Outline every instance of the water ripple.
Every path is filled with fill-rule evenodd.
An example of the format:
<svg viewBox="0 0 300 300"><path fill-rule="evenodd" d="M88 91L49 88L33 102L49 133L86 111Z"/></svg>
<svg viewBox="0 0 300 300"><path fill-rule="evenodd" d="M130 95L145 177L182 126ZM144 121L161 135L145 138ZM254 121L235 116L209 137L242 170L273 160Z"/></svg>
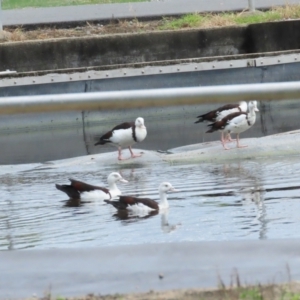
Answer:
<svg viewBox="0 0 300 300"><path fill-rule="evenodd" d="M296 157L277 161L252 161L223 164L167 165L154 164L150 166L126 168L122 166L115 168L107 167L101 171L85 166L58 167L49 169L31 169L31 172L24 172L24 166L10 174L0 174L0 189L2 197L0 204L0 250L36 248L44 249L48 248L85 247L162 242L249 239L264 239L294 237L299 237L299 229L300 217L298 213L300 202L300 186L298 181L300 170L300 160ZM165 214L155 212L149 215L131 215L127 213L118 213L112 206L93 203L85 203L80 206L69 207L66 195L55 189L55 183L67 183L70 176L83 181L106 186L106 177L112 171L119 171L130 183L118 185L124 194L128 194L158 199L158 185L163 181L170 181L180 192L169 194L170 210Z"/></svg>

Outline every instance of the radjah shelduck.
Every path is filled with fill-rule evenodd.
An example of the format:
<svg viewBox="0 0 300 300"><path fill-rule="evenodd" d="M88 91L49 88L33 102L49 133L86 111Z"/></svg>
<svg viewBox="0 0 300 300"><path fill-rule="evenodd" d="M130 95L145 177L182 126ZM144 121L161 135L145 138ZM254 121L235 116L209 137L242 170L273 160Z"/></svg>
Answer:
<svg viewBox="0 0 300 300"><path fill-rule="evenodd" d="M128 181L123 178L119 173L113 172L107 176L108 188L103 187L90 184L73 179L69 179L71 183L70 185L62 185L56 184L56 188L61 191L67 194L70 199L93 200L100 200L111 199L117 196L121 195L121 192L115 183L120 182L127 183Z"/></svg>
<svg viewBox="0 0 300 300"><path fill-rule="evenodd" d="M119 196L119 200L115 201L105 200L105 202L114 206L118 210L127 210L136 213L145 212L158 211L168 209L169 205L167 198L167 192L175 192L179 191L173 187L171 183L167 182L162 182L159 186L159 191L160 201L158 202L154 200L147 198L142 198L131 196Z"/></svg>
<svg viewBox="0 0 300 300"><path fill-rule="evenodd" d="M134 154L131 148L133 144L141 142L146 138L147 134L147 130L142 117L138 117L134 122L126 122L118 125L100 137L100 139L95 145L113 144L118 147L118 159L123 161L122 152L122 148L128 147L131 154L131 158L139 157L143 154Z"/></svg>
<svg viewBox="0 0 300 300"><path fill-rule="evenodd" d="M247 102L243 101L239 102L240 103L227 104L209 112L204 114L197 117L199 119L194 123L209 122L213 123L221 120L228 115L232 113L241 112L247 112ZM224 139L223 135L223 131L221 134L221 139ZM228 136L229 140L231 140L230 133Z"/></svg>
<svg viewBox="0 0 300 300"><path fill-rule="evenodd" d="M221 120L208 125L211 129L206 132L209 133L216 131L220 131L223 133L221 138L221 142L225 150L231 149L225 145L228 140L226 136L231 133L235 133L236 135L237 148L247 147L247 145L241 145L239 142L239 134L245 131L253 126L256 120L256 113L254 113L259 111L257 107L257 101L253 100L255 101L250 101L248 106L249 108L249 113L243 112L236 112L228 115ZM225 138L224 136L223 134L225 134Z"/></svg>

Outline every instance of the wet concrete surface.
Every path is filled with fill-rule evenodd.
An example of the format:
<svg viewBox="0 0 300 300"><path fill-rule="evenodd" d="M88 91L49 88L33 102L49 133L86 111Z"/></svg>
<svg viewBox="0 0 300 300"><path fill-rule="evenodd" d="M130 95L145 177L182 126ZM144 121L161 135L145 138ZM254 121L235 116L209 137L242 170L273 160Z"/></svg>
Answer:
<svg viewBox="0 0 300 300"><path fill-rule="evenodd" d="M211 133L205 133L208 127L206 123L200 124L194 124L197 116L216 108L216 104L204 105L180 106L172 107L106 111L68 112L6 116L2 116L0 122L0 137L2 144L0 159L0 165L11 164L37 163L87 155L108 152L114 153L111 158L115 159L117 150L114 146L93 146L99 137L119 123L135 120L137 116L143 116L148 132L147 138L141 143L133 147L145 150L157 150L166 151L171 149L175 153L183 151L197 150L209 146L217 152L221 152L223 157L227 155L222 149L219 132ZM300 105L300 101L285 101L259 102L259 111L255 125L240 135L241 143L247 144L246 138L253 138L249 144L248 149L237 149L229 150L239 155L247 154L253 147L257 148L258 137L296 130L300 127L298 112ZM228 146L235 148L236 144L232 142ZM297 147L290 149L298 154ZM128 150L124 149L127 156ZM293 137L292 142L295 142Z"/></svg>
<svg viewBox="0 0 300 300"><path fill-rule="evenodd" d="M289 132L271 135L263 137L257 138L243 139L240 133L240 144L245 148L237 148L235 141L225 144L230 150L225 150L220 142L208 142L199 144L184 146L169 150L170 155L163 156L163 159L170 162L180 162L187 161L191 162L194 161L201 162L199 161L208 162L225 161L248 159L275 157L282 156L295 155L299 155L300 135L300 130L297 130Z"/></svg>
<svg viewBox="0 0 300 300"><path fill-rule="evenodd" d="M2 13L2 21L4 26L19 25L24 25L45 24L71 22L96 21L107 21L113 19L136 18L151 18L164 16L179 15L197 12L219 12L237 10L244 10L248 8L248 0L235 0L227 1L213 0L209 1L205 0L166 0L164 1L138 2L133 3L111 4L87 5L43 8L32 8L5 10ZM264 9L280 5L285 5L287 1L279 0L255 0L255 7L258 9ZM287 4L299 4L298 0L289 0Z"/></svg>
<svg viewBox="0 0 300 300"><path fill-rule="evenodd" d="M190 288L217 287L219 277L227 285L236 279L237 273L241 282L249 284L286 282L300 279L300 255L298 250L300 246L300 240L283 240L255 241L219 242L190 242L111 247L84 249L70 249L41 251L37 250L0 252L0 297L13 299L35 295L41 295L50 291L53 296L66 296L83 295L88 293L103 294L112 293L145 292L152 290L160 290ZM164 275L161 280L159 274Z"/></svg>
<svg viewBox="0 0 300 300"><path fill-rule="evenodd" d="M117 153L113 147L111 152L102 154L95 154L50 162L43 163L36 169L47 167L63 168L65 166L78 165L95 165L110 166L119 165L130 166L133 164L151 164L159 162L175 163L204 162L208 163L213 162L224 162L245 160L254 160L258 158L275 158L289 155L294 156L299 155L300 139L300 129L288 132L257 138L242 138L240 135L240 144L248 147L242 148L237 148L235 140L226 144L230 149L225 151L220 141L208 142L184 146L164 151L152 151L135 148L134 152L143 154L141 157L119 161L117 159ZM127 149L123 149L124 157L129 158L129 153Z"/></svg>

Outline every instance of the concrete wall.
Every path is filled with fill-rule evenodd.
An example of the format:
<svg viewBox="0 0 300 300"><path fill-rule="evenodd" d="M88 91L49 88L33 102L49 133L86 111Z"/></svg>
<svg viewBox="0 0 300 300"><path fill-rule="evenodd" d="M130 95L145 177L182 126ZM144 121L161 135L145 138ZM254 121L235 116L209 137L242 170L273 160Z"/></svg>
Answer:
<svg viewBox="0 0 300 300"><path fill-rule="evenodd" d="M295 49L299 49L300 39L300 21L286 21L251 25L243 27L233 27L221 29L191 30L172 31L106 36L83 38L60 39L56 40L10 43L0 44L0 64L2 70L8 69L20 72L43 70L50 70L96 66L164 60L229 55Z"/></svg>
<svg viewBox="0 0 300 300"><path fill-rule="evenodd" d="M221 85L239 84L262 83L296 81L300 81L300 62L265 66L241 68L232 68L213 70L176 73L135 76L131 77L121 76L118 78L113 78L95 79L75 81L55 82L43 84L13 85L0 88L0 97L49 94L77 93L107 91L148 89L159 88L187 87Z"/></svg>

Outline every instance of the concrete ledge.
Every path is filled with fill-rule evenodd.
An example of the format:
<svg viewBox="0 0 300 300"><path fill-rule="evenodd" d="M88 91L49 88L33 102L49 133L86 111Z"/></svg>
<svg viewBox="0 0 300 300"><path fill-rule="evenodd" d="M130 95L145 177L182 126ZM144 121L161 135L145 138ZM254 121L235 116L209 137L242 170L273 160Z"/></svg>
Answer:
<svg viewBox="0 0 300 300"><path fill-rule="evenodd" d="M300 271L299 254L300 240L282 239L278 240L257 241L191 242L121 246L83 249L62 249L10 251L0 252L0 297L4 299L18 299L27 297L35 294L41 296L51 287L51 293L54 297L61 296L65 297L93 293L98 294L140 292L146 292L150 290L160 290L217 287L219 277L228 286L235 275L238 274L242 284L273 283L287 282L291 278L295 280L300 279ZM159 274L163 274L164 278L159 280Z"/></svg>
<svg viewBox="0 0 300 300"><path fill-rule="evenodd" d="M281 156L300 155L300 130L296 130L294 131L272 135L264 137L243 139L241 134L240 140L242 145L249 145L245 148L236 149L236 142L229 143L228 146L233 149L228 150L224 150L220 141L185 146L169 150L174 154L164 155L163 160L174 163L177 162L226 162L240 160L262 158L269 158Z"/></svg>
<svg viewBox="0 0 300 300"><path fill-rule="evenodd" d="M247 144L248 148L243 148L237 149L235 141L227 145L233 149L224 151L220 141L210 142L184 146L172 149L165 153L161 153L134 148L134 153L143 153L142 157L120 161L117 160L117 151L113 146L111 152L107 153L91 155L67 159L50 162L37 165L34 169L55 168L66 168L81 165L89 165L92 167L114 165L124 165L128 166L133 165L147 165L157 163L196 163L200 162L209 163L213 162L217 163L264 158L275 158L281 156L299 155L300 143L300 130L296 130L280 134L277 134L259 138L251 138L245 139L241 138L241 144ZM124 158L130 157L129 151L124 148L123 153Z"/></svg>
<svg viewBox="0 0 300 300"><path fill-rule="evenodd" d="M135 148L133 149L134 153L142 153L142 156L134 159L130 159L118 161L117 156L118 156L117 149L111 146L111 152L107 153L97 154L78 157L60 160L47 162L36 166L35 169L54 168L65 168L79 165L84 166L91 165L89 166L98 165L104 166L111 165L128 165L126 166L135 165L145 165L159 162L160 163L163 161L159 153L152 151L143 150ZM124 148L123 153L123 158L130 158L130 154L128 150Z"/></svg>
<svg viewBox="0 0 300 300"><path fill-rule="evenodd" d="M93 37L17 42L0 44L0 65L3 70L7 69L22 72L76 68L121 64L125 64L194 58L222 56L280 51L299 49L300 31L300 20L255 24L242 27L231 27L211 29L201 29L153 32Z"/></svg>

